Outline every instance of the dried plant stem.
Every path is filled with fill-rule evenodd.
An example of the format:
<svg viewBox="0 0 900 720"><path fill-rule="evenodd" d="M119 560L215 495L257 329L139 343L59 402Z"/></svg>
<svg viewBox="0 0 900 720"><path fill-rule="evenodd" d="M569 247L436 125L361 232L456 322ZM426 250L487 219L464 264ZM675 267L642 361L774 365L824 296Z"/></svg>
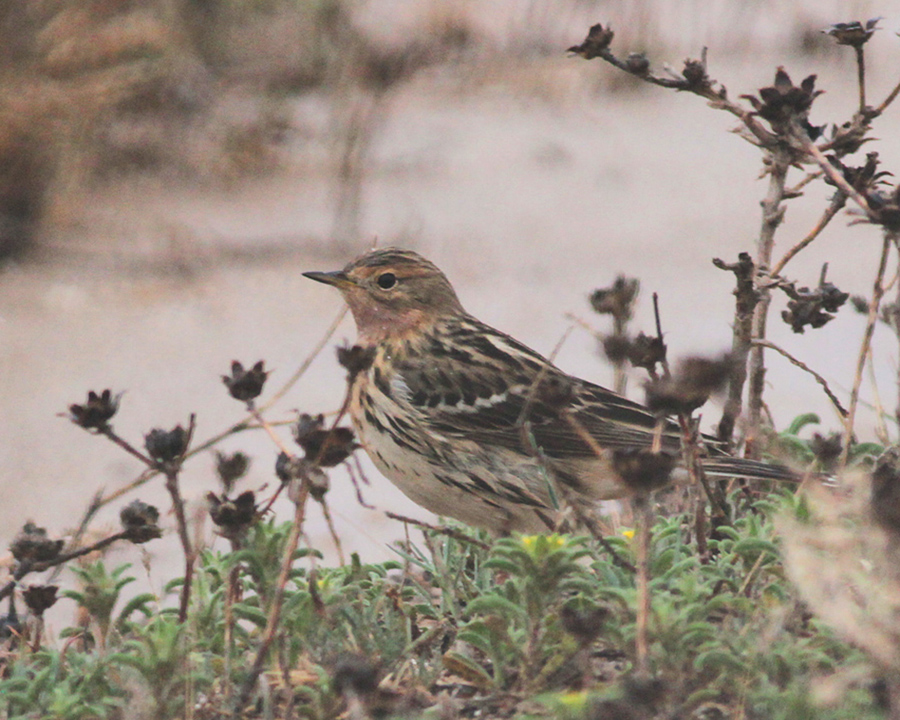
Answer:
<svg viewBox="0 0 900 720"><path fill-rule="evenodd" d="M233 717L237 720L243 716L243 709L247 703L267 660L268 653L280 624L281 611L284 601L286 589L301 535L305 516L306 502L309 496L309 484L304 478L301 482L295 505L295 512L292 527L284 548L281 569L273 596L264 632L259 644L255 659L241 688L233 709Z"/></svg>
<svg viewBox="0 0 900 720"><path fill-rule="evenodd" d="M794 137L799 143L803 150L813 157L832 182L861 208L871 220L877 222L879 218L872 210L864 196L846 180L841 172L826 158L821 149L812 142L804 129L797 127L794 133Z"/></svg>
<svg viewBox="0 0 900 720"><path fill-rule="evenodd" d="M884 236L881 254L875 280L873 286L873 294L870 302L866 326L861 345L845 423L840 461L840 466L845 465L848 459L853 436L854 423L865 366L885 289L884 280L890 248L896 239L894 235L886 232Z"/></svg>
<svg viewBox="0 0 900 720"><path fill-rule="evenodd" d="M649 588L649 548L650 532L653 516L651 501L648 495L634 497L632 504L636 527L637 549L637 573L636 578L637 600L636 627L636 660L635 671L638 676L649 677L649 652L648 629L651 606Z"/></svg>
<svg viewBox="0 0 900 720"><path fill-rule="evenodd" d="M754 345L758 345L777 352L798 368L812 375L821 386L839 414L843 418L847 418L848 412L837 397L831 390L825 378L798 359L782 348L767 340L753 340Z"/></svg>
<svg viewBox="0 0 900 720"><path fill-rule="evenodd" d="M770 275L774 277L778 276L786 265L801 251L817 238L822 231L841 209L845 206L847 197L844 193L838 190L833 197L830 204L812 230L801 240L786 252L784 256L771 268Z"/></svg>
<svg viewBox="0 0 900 720"><path fill-rule="evenodd" d="M388 518L402 522L407 525L411 525L420 529L430 531L479 548L483 550L491 549L489 545L452 527L447 527L437 526L429 523L388 511L384 512Z"/></svg>
<svg viewBox="0 0 900 720"><path fill-rule="evenodd" d="M887 107L894 101L900 92L900 83L898 83L892 90L882 103L873 111L873 117L876 117L882 114Z"/></svg>
<svg viewBox="0 0 900 720"><path fill-rule="evenodd" d="M175 513L177 530L185 558L185 574L180 596L179 611L179 622L184 622L187 616L195 555L188 530L184 501L180 492L178 476L179 469L176 468L166 472L166 488L172 499L173 509Z"/></svg>
<svg viewBox="0 0 900 720"><path fill-rule="evenodd" d="M766 270L770 267L775 233L784 216L785 183L790 161L787 153L783 151L775 151L770 157L771 164L769 170L770 179L768 192L762 203L762 223L757 248L756 267L758 272ZM762 422L762 411L765 382L765 367L763 347L757 345L750 350L748 374L749 378L748 398L746 454L749 458L760 459L761 449L758 445L757 440ZM752 325L752 337L756 339L765 339L768 313L772 295L768 289L762 287L759 291L759 301L755 307Z"/></svg>
<svg viewBox="0 0 900 720"><path fill-rule="evenodd" d="M759 299L755 278L755 266L749 254L741 252L737 263L729 264L717 258L713 260L714 266L733 272L736 278L735 297L735 314L731 354L733 362L728 388L728 393L723 412L717 430L718 439L731 445L737 419L741 414L743 402L743 391L747 376L747 366L751 345L753 314Z"/></svg>
<svg viewBox="0 0 900 720"><path fill-rule="evenodd" d="M338 555L339 566L343 567L347 565L339 536L334 525L333 519L326 501L323 496L319 504L321 508L334 545Z"/></svg>
<svg viewBox="0 0 900 720"><path fill-rule="evenodd" d="M862 45L854 46L856 56L858 76L859 104L859 112L864 114L866 107L865 72L864 48Z"/></svg>

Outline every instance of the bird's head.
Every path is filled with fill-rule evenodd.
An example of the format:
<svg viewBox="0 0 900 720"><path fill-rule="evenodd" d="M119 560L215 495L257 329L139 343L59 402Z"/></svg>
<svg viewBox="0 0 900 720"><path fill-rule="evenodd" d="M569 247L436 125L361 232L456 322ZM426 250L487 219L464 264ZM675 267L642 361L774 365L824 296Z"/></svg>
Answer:
<svg viewBox="0 0 900 720"><path fill-rule="evenodd" d="M303 276L336 287L341 291L354 316L361 341L372 343L385 339L399 337L428 325L446 316L457 314L463 311L455 292L446 277L434 264L412 251L395 248L384 248L370 251L336 272L306 272Z"/></svg>

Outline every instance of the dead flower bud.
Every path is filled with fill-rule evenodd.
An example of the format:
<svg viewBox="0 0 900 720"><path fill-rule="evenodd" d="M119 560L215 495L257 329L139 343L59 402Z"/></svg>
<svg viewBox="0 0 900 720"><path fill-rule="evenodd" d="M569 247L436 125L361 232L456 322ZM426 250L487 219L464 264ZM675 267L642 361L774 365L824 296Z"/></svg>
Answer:
<svg viewBox="0 0 900 720"><path fill-rule="evenodd" d="M747 100L754 107L755 113L770 123L774 131L779 132L787 129L786 126L792 121L798 121L800 125L806 129L811 139L815 139L821 134L822 128L815 128L808 123L808 114L813 102L824 91L815 91L816 75L811 75L804 79L799 87L794 85L783 67L779 67L776 73L774 85L759 89L759 98L749 95L742 95L741 98Z"/></svg>
<svg viewBox="0 0 900 720"><path fill-rule="evenodd" d="M286 484L301 476L301 466L302 460L294 456L291 456L284 452L280 452L276 460L275 473L283 485Z"/></svg>
<svg viewBox="0 0 900 720"><path fill-rule="evenodd" d="M341 463L358 447L353 430L347 427L337 427L327 431L324 427L324 418L321 414L316 416L302 413L292 428L292 433L296 442L304 450L306 459L322 467L332 467Z"/></svg>
<svg viewBox="0 0 900 720"><path fill-rule="evenodd" d="M123 508L120 513L120 520L123 530L128 534L127 539L136 544L141 544L162 537L162 532L158 525L159 512L156 507L138 500L134 500Z"/></svg>
<svg viewBox="0 0 900 720"><path fill-rule="evenodd" d="M638 296L640 288L640 281L635 278L629 278L623 275L618 275L611 286L594 290L590 296L589 301L593 310L599 314L607 314L622 322L631 319L635 302Z"/></svg>
<svg viewBox="0 0 900 720"><path fill-rule="evenodd" d="M608 27L604 28L599 22L591 27L585 39L581 44L570 47L567 51L588 60L603 56L607 51L614 37L614 32Z"/></svg>
<svg viewBox="0 0 900 720"><path fill-rule="evenodd" d="M359 345L355 345L350 347L342 346L337 348L337 356L339 364L348 371L348 381L352 381L359 374L365 372L372 366L375 356L375 347L363 347Z"/></svg>
<svg viewBox="0 0 900 720"><path fill-rule="evenodd" d="M896 535L900 535L900 448L891 447L882 454L877 460L871 475L872 488L871 495L871 508L875 521L884 529Z"/></svg>
<svg viewBox="0 0 900 720"><path fill-rule="evenodd" d="M810 448L816 459L819 469L825 473L829 473L833 472L837 469L838 461L842 452L842 438L840 433L835 433L825 436L816 432L810 442Z"/></svg>
<svg viewBox="0 0 900 720"><path fill-rule="evenodd" d="M665 486L669 481L675 462L675 457L667 453L654 453L648 450L639 448L620 448L614 450L612 457L613 470L628 488L636 495L646 495L655 490Z"/></svg>
<svg viewBox="0 0 900 720"><path fill-rule="evenodd" d="M236 452L230 455L217 451L215 452L216 463L216 471L226 493L230 492L235 482L246 474L251 462L249 457L242 452Z"/></svg>
<svg viewBox="0 0 900 720"><path fill-rule="evenodd" d="M221 376L224 383L227 387L231 396L236 399L243 402L249 402L260 395L269 373L264 368L264 361L260 360L249 369L245 369L239 361L233 361L231 367L231 374Z"/></svg>
<svg viewBox="0 0 900 720"><path fill-rule="evenodd" d="M334 665L331 674L334 690L340 695L352 695L358 697L367 697L378 689L380 671L377 665L369 658L362 655L352 654L345 654L340 657Z"/></svg>
<svg viewBox="0 0 900 720"><path fill-rule="evenodd" d="M706 64L703 60L687 59L684 64L682 75L687 82L690 89L700 89L711 86L710 80L707 74Z"/></svg>
<svg viewBox="0 0 900 720"><path fill-rule="evenodd" d="M711 395L722 390L727 383L733 367L733 360L727 353L715 359L696 357L687 358L680 362L673 376L652 381L645 385L647 406L654 412L665 415L672 414L689 414L706 402Z"/></svg>
<svg viewBox="0 0 900 720"><path fill-rule="evenodd" d="M858 21L853 21L845 23L836 23L825 29L822 32L835 38L837 44L860 48L869 40L877 29L877 24L882 18L878 17L868 20L864 25Z"/></svg>
<svg viewBox="0 0 900 720"><path fill-rule="evenodd" d="M648 73L650 66L650 62L644 53L630 53L627 57L625 62L626 68L629 72L640 76Z"/></svg>
<svg viewBox="0 0 900 720"><path fill-rule="evenodd" d="M122 393L113 396L110 389L106 389L99 394L90 390L87 397L87 402L81 405L73 404L69 406L69 419L74 423L85 429L99 430L105 428L118 409Z"/></svg>
<svg viewBox="0 0 900 720"><path fill-rule="evenodd" d="M878 153L874 151L866 154L866 163L858 167L847 167L838 157L831 155L826 157L835 169L839 170L845 180L855 189L864 195L885 183L884 178L894 175L888 171L876 172L880 161ZM825 175L824 180L826 184L836 186L835 182Z"/></svg>
<svg viewBox="0 0 900 720"><path fill-rule="evenodd" d="M254 491L247 491L230 500L224 495L220 497L210 491L207 495L210 516L218 531L222 536L232 540L243 536L252 523L257 519L255 496Z"/></svg>
<svg viewBox="0 0 900 720"><path fill-rule="evenodd" d="M29 521L25 523L22 529L15 537L10 544L10 552L18 562L31 562L40 563L54 560L59 556L64 544L64 540L53 540L49 538L46 529L38 526Z"/></svg>
<svg viewBox="0 0 900 720"><path fill-rule="evenodd" d="M183 456L187 449L190 434L180 424L171 430L167 431L157 428L150 431L145 437L145 448L152 459L160 463L171 462Z"/></svg>
<svg viewBox="0 0 900 720"><path fill-rule="evenodd" d="M653 371L658 363L665 361L667 348L662 339L658 337L639 333L634 339L624 335L611 335L604 338L602 343L604 352L611 362L620 363L627 359L633 366Z"/></svg>
<svg viewBox="0 0 900 720"><path fill-rule="evenodd" d="M35 615L40 616L48 609L54 605L57 599L58 586L52 585L30 585L24 589L22 595L26 605L31 612Z"/></svg>
<svg viewBox="0 0 900 720"><path fill-rule="evenodd" d="M879 189L873 190L866 194L866 199L875 218L870 220L866 218L865 222L871 222L882 226L893 233L900 232L900 184L887 192Z"/></svg>
<svg viewBox="0 0 900 720"><path fill-rule="evenodd" d="M807 325L815 329L823 326L834 319L834 315L849 297L849 293L841 292L833 283L822 281L815 291L805 287L796 290L792 284L781 286L785 293L792 298L788 303L787 310L782 312L782 318L785 323L789 324L795 333L803 334Z"/></svg>

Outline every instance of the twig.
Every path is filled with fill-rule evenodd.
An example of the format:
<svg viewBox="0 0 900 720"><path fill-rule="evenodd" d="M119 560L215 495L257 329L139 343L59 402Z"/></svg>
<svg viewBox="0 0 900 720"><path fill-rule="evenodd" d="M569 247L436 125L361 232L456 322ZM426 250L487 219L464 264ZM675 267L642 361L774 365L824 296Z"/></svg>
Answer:
<svg viewBox="0 0 900 720"><path fill-rule="evenodd" d="M846 204L847 196L839 189L833 196L830 204L811 231L801 240L786 252L771 270L769 274L773 277L780 275L786 264L818 237L822 231L835 216Z"/></svg>
<svg viewBox="0 0 900 720"><path fill-rule="evenodd" d="M846 466L853 437L853 431L855 418L864 369L875 327L884 291L883 284L890 248L897 238L891 233L885 232L882 249L875 281L873 287L873 296L870 302L866 325L858 359L857 366L850 398L849 407L845 420L845 425L839 466Z"/></svg>
<svg viewBox="0 0 900 720"><path fill-rule="evenodd" d="M804 128L796 127L794 131L794 139L798 141L801 148L814 158L821 168L838 189L854 200L865 213L868 218L876 222L878 218L869 205L865 197L845 179L842 173L825 157L823 153L810 139Z"/></svg>
<svg viewBox="0 0 900 720"><path fill-rule="evenodd" d="M861 114L865 113L866 109L865 71L864 48L863 44L854 46L856 56L858 75L859 105L859 111Z"/></svg>
<svg viewBox="0 0 900 720"><path fill-rule="evenodd" d="M848 417L848 412L837 397L831 390L826 379L803 362L795 357L779 346L767 340L753 340L753 344L761 346L775 351L780 354L797 367L813 376L815 380L819 383L839 414L844 418Z"/></svg>
<svg viewBox="0 0 900 720"><path fill-rule="evenodd" d="M429 523L388 511L385 511L385 515L389 518L410 525L442 535L458 541L472 545L484 550L490 549L489 545L452 527L437 526Z"/></svg>
<svg viewBox="0 0 900 720"><path fill-rule="evenodd" d="M166 476L165 486L171 497L176 518L177 531L185 557L185 574L181 591L179 607L179 623L186 622L191 589L195 554L188 531L184 500L181 495L179 485L179 474L186 456L186 452L171 462L156 465ZM196 416L192 412L184 448L188 448L196 426Z"/></svg>
<svg viewBox="0 0 900 720"><path fill-rule="evenodd" d="M894 101L900 92L900 83L898 83L879 106L873 110L873 117L876 117L882 114L887 107Z"/></svg>

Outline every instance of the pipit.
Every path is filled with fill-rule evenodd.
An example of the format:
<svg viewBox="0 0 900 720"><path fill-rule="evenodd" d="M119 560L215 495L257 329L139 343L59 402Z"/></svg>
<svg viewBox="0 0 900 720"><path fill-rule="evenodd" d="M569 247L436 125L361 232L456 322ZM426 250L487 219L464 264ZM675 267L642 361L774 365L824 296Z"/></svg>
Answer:
<svg viewBox="0 0 900 720"><path fill-rule="evenodd" d="M372 364L352 380L350 413L362 444L378 469L413 501L435 513L498 532L546 532L560 522L559 507L567 502L589 510L602 500L625 497L630 491L612 465L615 451L650 448L656 435L663 451L679 453L681 435L677 424L657 417L641 405L593 383L565 374L539 353L466 313L448 279L434 264L412 251L386 247L368 252L337 272L304 272L306 277L340 289L356 321L359 345L374 351ZM793 476L786 468L730 457L711 449L703 462L706 474L781 479Z"/></svg>

